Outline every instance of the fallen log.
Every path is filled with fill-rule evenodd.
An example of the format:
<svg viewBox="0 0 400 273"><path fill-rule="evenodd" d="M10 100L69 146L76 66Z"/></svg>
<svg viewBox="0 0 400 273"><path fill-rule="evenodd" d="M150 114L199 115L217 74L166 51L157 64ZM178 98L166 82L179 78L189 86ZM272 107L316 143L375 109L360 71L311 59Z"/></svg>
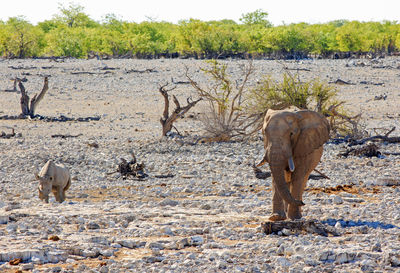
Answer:
<svg viewBox="0 0 400 273"><path fill-rule="evenodd" d="M268 221L264 223L261 223L261 227L263 231L267 235L280 232L284 235L296 234L301 233L309 233L321 235L326 237L330 235L335 236L340 236L333 228L322 223L316 220L296 220L294 221Z"/></svg>
<svg viewBox="0 0 400 273"><path fill-rule="evenodd" d="M156 68L148 68L150 69L139 70L133 69L127 70L124 72L128 74L129 73L151 73L158 72L154 69Z"/></svg>
<svg viewBox="0 0 400 273"><path fill-rule="evenodd" d="M378 136L374 136L366 138L359 140L354 140L349 143L349 146L360 145L361 145L369 141L376 142L381 141L379 142L396 143L400 143L400 137L396 136L397 137L391 137L380 135L376 135Z"/></svg>
<svg viewBox="0 0 400 273"><path fill-rule="evenodd" d="M68 135L60 134L56 134L50 136L53 138L60 138L64 139L69 138L75 138L83 135L82 133L77 135L72 135L66 134Z"/></svg>

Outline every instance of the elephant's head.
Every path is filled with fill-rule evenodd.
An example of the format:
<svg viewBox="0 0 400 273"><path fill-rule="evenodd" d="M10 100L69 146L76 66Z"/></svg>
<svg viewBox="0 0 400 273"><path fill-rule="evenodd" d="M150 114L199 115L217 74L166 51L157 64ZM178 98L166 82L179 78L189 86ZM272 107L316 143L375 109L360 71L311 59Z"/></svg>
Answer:
<svg viewBox="0 0 400 273"><path fill-rule="evenodd" d="M316 112L305 110L295 112L282 110L280 111L268 110L264 120L262 132L264 137L265 154L263 160L256 166L260 166L268 162L270 166L273 177L280 195L288 204L305 205L299 200L295 200L291 195L284 177L284 170L292 172L296 169L295 162L300 158L305 157L323 145L329 138L329 123L322 115Z"/></svg>

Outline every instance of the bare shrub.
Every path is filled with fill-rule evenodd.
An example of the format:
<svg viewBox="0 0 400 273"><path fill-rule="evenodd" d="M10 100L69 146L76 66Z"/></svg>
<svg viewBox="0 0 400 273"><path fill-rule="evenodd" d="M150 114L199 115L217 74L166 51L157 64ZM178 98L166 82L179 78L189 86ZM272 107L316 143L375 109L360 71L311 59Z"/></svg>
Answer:
<svg viewBox="0 0 400 273"><path fill-rule="evenodd" d="M189 75L188 67L186 70L186 77L197 92L208 104L208 111L204 113L201 119L208 136L204 141L228 141L234 138L243 138L251 135L260 128L259 126L261 114L259 113L247 114L246 100L248 91L247 86L249 83L250 78L254 71L254 67L252 61L242 66L241 78L236 80L231 79L227 71L228 65L219 62L215 60L206 61L207 67L200 69L210 78L210 83L207 87L201 86Z"/></svg>

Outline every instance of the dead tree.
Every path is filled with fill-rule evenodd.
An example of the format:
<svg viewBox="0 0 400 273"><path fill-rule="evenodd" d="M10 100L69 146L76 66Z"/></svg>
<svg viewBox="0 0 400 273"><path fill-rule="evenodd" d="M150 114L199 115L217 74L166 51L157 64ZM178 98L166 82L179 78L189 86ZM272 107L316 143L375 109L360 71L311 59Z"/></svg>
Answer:
<svg viewBox="0 0 400 273"><path fill-rule="evenodd" d="M22 82L23 81L18 79L18 85L21 91L21 97L20 101L22 113L21 115L24 117L28 116L32 118L35 116L35 111L38 104L43 98L48 89L48 79L47 75L44 79L44 84L42 90L39 94L37 94L30 100L29 96L28 96L24 86L23 86Z"/></svg>
<svg viewBox="0 0 400 273"><path fill-rule="evenodd" d="M192 101L191 102L191 98L187 98L187 105L183 107L181 107L179 102L175 95L173 95L173 100L176 106L175 110L173 111L171 115L169 115L169 97L168 92L173 90L177 87L176 86L171 88L167 90L168 83L159 87L159 91L162 95L164 98L165 105L163 115L160 120L160 122L162 126L162 136L166 136L168 132L170 132L174 126L173 127L173 122L174 122L178 119L183 117L185 113L186 113L202 99L200 97L198 100Z"/></svg>

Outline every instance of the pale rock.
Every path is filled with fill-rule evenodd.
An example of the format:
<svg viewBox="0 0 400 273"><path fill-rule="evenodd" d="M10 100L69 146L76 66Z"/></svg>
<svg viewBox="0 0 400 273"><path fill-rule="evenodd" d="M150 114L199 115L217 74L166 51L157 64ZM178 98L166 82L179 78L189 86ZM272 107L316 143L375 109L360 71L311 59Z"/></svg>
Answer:
<svg viewBox="0 0 400 273"><path fill-rule="evenodd" d="M170 227L163 227L162 229L162 233L169 236L173 236L175 235L173 231L172 231Z"/></svg>
<svg viewBox="0 0 400 273"><path fill-rule="evenodd" d="M20 266L20 270L23 271L29 271L34 269L34 264L32 263L25 263L27 264L23 264Z"/></svg>
<svg viewBox="0 0 400 273"><path fill-rule="evenodd" d="M282 232L283 235L288 236L292 234L291 230L284 228L283 228L281 232Z"/></svg>
<svg viewBox="0 0 400 273"><path fill-rule="evenodd" d="M63 271L61 270L63 269L59 266L54 267L50 268L50 271L47 272L55 273Z"/></svg>
<svg viewBox="0 0 400 273"><path fill-rule="evenodd" d="M99 270L100 273L108 273L109 272L109 268L106 266L101 266Z"/></svg>
<svg viewBox="0 0 400 273"><path fill-rule="evenodd" d="M160 202L157 204L160 206L176 206L180 203L178 201L174 200L172 200L167 198L165 199L164 199Z"/></svg>
<svg viewBox="0 0 400 273"><path fill-rule="evenodd" d="M120 240L116 242L124 247L132 249L136 248L143 247L146 245L146 242L142 241L130 240Z"/></svg>
<svg viewBox="0 0 400 273"><path fill-rule="evenodd" d="M334 251L326 250L328 251L324 251L319 254L319 261L324 261L333 260L331 261L335 260L336 256L333 252Z"/></svg>
<svg viewBox="0 0 400 273"><path fill-rule="evenodd" d="M151 242L147 244L146 248L153 249L157 249L161 250L165 248L164 244L163 243L155 242Z"/></svg>
<svg viewBox="0 0 400 273"><path fill-rule="evenodd" d="M53 250L48 252L47 252L45 257L48 262L53 263L57 263L61 261L65 261L68 257L68 253L62 250Z"/></svg>
<svg viewBox="0 0 400 273"><path fill-rule="evenodd" d="M335 261L340 264L345 263L349 263L347 262L351 261L351 258L349 254L345 252L341 252L341 253L336 254Z"/></svg>
<svg viewBox="0 0 400 273"><path fill-rule="evenodd" d="M112 243L110 246L114 248L121 248L122 246L118 243Z"/></svg>
<svg viewBox="0 0 400 273"><path fill-rule="evenodd" d="M100 251L96 249L86 249L88 250L83 250L81 255L84 257L89 258L95 258L99 255Z"/></svg>
<svg viewBox="0 0 400 273"><path fill-rule="evenodd" d="M107 249L103 250L100 250L100 254L103 256L108 257L112 257L117 250L111 249Z"/></svg>
<svg viewBox="0 0 400 273"><path fill-rule="evenodd" d="M91 237L88 241L92 243L95 243L105 245L107 246L111 244L110 243L108 239L109 238L107 238L103 236L94 236L96 237Z"/></svg>
<svg viewBox="0 0 400 273"><path fill-rule="evenodd" d="M9 221L9 216L7 215L0 215L0 224L7 224Z"/></svg>
<svg viewBox="0 0 400 273"><path fill-rule="evenodd" d="M100 229L100 225L95 222L92 221L86 224L86 229L91 230Z"/></svg>
<svg viewBox="0 0 400 273"><path fill-rule="evenodd" d="M193 246L198 246L203 244L204 242L204 238L201 236L193 236L191 237L190 238L190 244Z"/></svg>
<svg viewBox="0 0 400 273"><path fill-rule="evenodd" d="M343 199L342 197L338 195L334 195L333 198L333 200L332 200L334 204L341 204L343 203Z"/></svg>
<svg viewBox="0 0 400 273"><path fill-rule="evenodd" d="M289 267L293 264L286 258L284 257L280 257L276 259L277 264L284 267Z"/></svg>

